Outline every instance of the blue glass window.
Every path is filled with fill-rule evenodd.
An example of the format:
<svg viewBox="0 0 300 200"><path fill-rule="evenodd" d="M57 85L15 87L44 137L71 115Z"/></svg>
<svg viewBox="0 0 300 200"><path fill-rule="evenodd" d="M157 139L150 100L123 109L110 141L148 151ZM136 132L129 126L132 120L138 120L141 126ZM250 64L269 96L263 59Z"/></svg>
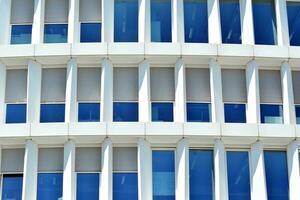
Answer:
<svg viewBox="0 0 300 200"><path fill-rule="evenodd" d="M187 121L190 122L209 122L211 121L210 110L210 104L206 103L187 103Z"/></svg>
<svg viewBox="0 0 300 200"><path fill-rule="evenodd" d="M62 197L62 190L63 178L63 174L61 173L40 173L38 174L37 199L40 200L46 200L61 199Z"/></svg>
<svg viewBox="0 0 300 200"><path fill-rule="evenodd" d="M101 42L101 23L81 23L81 29L80 38L80 42L84 43L97 42Z"/></svg>
<svg viewBox="0 0 300 200"><path fill-rule="evenodd" d="M78 121L81 122L99 122L100 120L100 103L79 103L78 108Z"/></svg>
<svg viewBox="0 0 300 200"><path fill-rule="evenodd" d="M249 200L251 199L250 190L250 184L249 167L249 163L248 152L247 152L228 151L230 152L227 152L227 172L228 182L229 200Z"/></svg>
<svg viewBox="0 0 300 200"><path fill-rule="evenodd" d="M171 1L169 0L151 0L151 41L154 42L172 42L171 27Z"/></svg>
<svg viewBox="0 0 300 200"><path fill-rule="evenodd" d="M230 123L245 123L246 121L246 113L245 104L224 104L225 122Z"/></svg>
<svg viewBox="0 0 300 200"><path fill-rule="evenodd" d="M290 45L295 46L300 46L300 3L298 2L287 2L287 6L288 22L289 29Z"/></svg>
<svg viewBox="0 0 300 200"><path fill-rule="evenodd" d="M65 118L65 104L41 104L41 107L40 122L44 123L51 122L64 122Z"/></svg>
<svg viewBox="0 0 300 200"><path fill-rule="evenodd" d="M274 0L254 0L252 1L253 13L254 33L255 37L255 44L257 44L272 45L277 44L277 33L276 16L275 9Z"/></svg>
<svg viewBox="0 0 300 200"><path fill-rule="evenodd" d="M189 178L190 184L189 182L190 188L190 200L212 200L214 199L213 190L214 170L213 157L213 153L212 151L202 150L190 150L189 155Z"/></svg>
<svg viewBox="0 0 300 200"><path fill-rule="evenodd" d="M190 43L208 43L208 23L207 4L207 0L184 0L184 18L185 38L185 42Z"/></svg>
<svg viewBox="0 0 300 200"><path fill-rule="evenodd" d="M3 177L2 196L2 200L21 200L22 198L22 193L23 175L21 174L4 174Z"/></svg>
<svg viewBox="0 0 300 200"><path fill-rule="evenodd" d="M26 104L7 104L6 111L6 123L26 123Z"/></svg>
<svg viewBox="0 0 300 200"><path fill-rule="evenodd" d="M117 42L138 42L138 0L115 0L114 13L114 41Z"/></svg>
<svg viewBox="0 0 300 200"><path fill-rule="evenodd" d="M85 199L92 200L98 200L99 198L99 188L100 178L99 173L78 173L77 176L77 186L76 199L79 200L87 200Z"/></svg>
<svg viewBox="0 0 300 200"><path fill-rule="evenodd" d="M288 180L287 161L286 152L274 151L264 151L265 171L267 188L268 200L288 200L289 198L289 184Z"/></svg>
<svg viewBox="0 0 300 200"><path fill-rule="evenodd" d="M298 105L295 106L296 116L296 120L297 124L300 124L300 106Z"/></svg>
<svg viewBox="0 0 300 200"><path fill-rule="evenodd" d="M152 103L152 121L157 122L159 121L164 122L173 122L173 103Z"/></svg>
<svg viewBox="0 0 300 200"><path fill-rule="evenodd" d="M138 180L137 173L113 173L113 200L138 200Z"/></svg>
<svg viewBox="0 0 300 200"><path fill-rule="evenodd" d="M283 109L282 105L277 105L265 104L261 104L260 107L261 123L269 123L282 124L283 122Z"/></svg>
<svg viewBox="0 0 300 200"><path fill-rule="evenodd" d="M67 43L68 29L68 24L45 24L44 31L44 43Z"/></svg>
<svg viewBox="0 0 300 200"><path fill-rule="evenodd" d="M32 30L32 25L12 25L11 32L11 44L31 44Z"/></svg>
<svg viewBox="0 0 300 200"><path fill-rule="evenodd" d="M221 0L220 3L220 12L221 22L222 38L222 42L225 43L237 44L241 44L241 30L240 15L240 11L239 0Z"/></svg>
<svg viewBox="0 0 300 200"><path fill-rule="evenodd" d="M152 152L152 157L153 185L153 200L175 200L175 158L174 151L161 151L155 150L153 151Z"/></svg>
<svg viewBox="0 0 300 200"><path fill-rule="evenodd" d="M134 102L114 102L113 107L113 121L118 122L124 121L129 122L134 122L138 121L138 103Z"/></svg>

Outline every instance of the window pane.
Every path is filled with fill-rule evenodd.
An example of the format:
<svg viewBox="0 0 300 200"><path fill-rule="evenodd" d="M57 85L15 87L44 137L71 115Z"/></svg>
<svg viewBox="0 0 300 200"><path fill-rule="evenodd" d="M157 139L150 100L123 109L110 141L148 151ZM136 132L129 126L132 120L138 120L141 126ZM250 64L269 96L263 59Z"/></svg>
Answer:
<svg viewBox="0 0 300 200"><path fill-rule="evenodd" d="M81 29L80 38L80 42L84 43L95 42L101 42L101 23L81 23Z"/></svg>
<svg viewBox="0 0 300 200"><path fill-rule="evenodd" d="M66 24L45 24L44 37L44 43L67 43L68 27L68 25Z"/></svg>
<svg viewBox="0 0 300 200"><path fill-rule="evenodd" d="M114 102L113 107L113 121L117 122L120 121L134 122L138 121L138 103L134 102Z"/></svg>
<svg viewBox="0 0 300 200"><path fill-rule="evenodd" d="M40 200L54 200L62 199L62 192L63 174L61 173L39 173L38 176L38 180L37 199Z"/></svg>
<svg viewBox="0 0 300 200"><path fill-rule="evenodd" d="M246 115L245 104L224 104L225 118L225 122L230 123L245 123L246 121Z"/></svg>
<svg viewBox="0 0 300 200"><path fill-rule="evenodd" d="M6 123L26 123L26 104L7 104L6 111Z"/></svg>
<svg viewBox="0 0 300 200"><path fill-rule="evenodd" d="M22 191L23 175L19 174L4 174L3 177L2 196L2 200L21 200L22 198Z"/></svg>
<svg viewBox="0 0 300 200"><path fill-rule="evenodd" d="M154 42L170 42L172 41L171 30L171 1L169 0L151 0L151 41Z"/></svg>
<svg viewBox="0 0 300 200"><path fill-rule="evenodd" d="M289 29L290 45L295 46L300 46L300 3L296 2L287 2L287 6L288 22Z"/></svg>
<svg viewBox="0 0 300 200"><path fill-rule="evenodd" d="M114 13L114 41L117 42L138 42L138 0L115 0Z"/></svg>
<svg viewBox="0 0 300 200"><path fill-rule="evenodd" d="M210 104L206 103L187 103L187 121L190 122L210 122L211 120L211 119L210 112L211 114L210 108Z"/></svg>
<svg viewBox="0 0 300 200"><path fill-rule="evenodd" d="M113 173L113 200L138 200L138 180L137 173Z"/></svg>
<svg viewBox="0 0 300 200"><path fill-rule="evenodd" d="M227 170L228 184L229 196L229 200L249 200L251 199L250 192L250 184L249 167L249 163L248 152L247 152L228 151L230 152L227 152Z"/></svg>
<svg viewBox="0 0 300 200"><path fill-rule="evenodd" d="M79 103L78 112L78 121L81 122L96 122L100 121L100 103Z"/></svg>
<svg viewBox="0 0 300 200"><path fill-rule="evenodd" d="M77 188L76 199L79 200L87 200L85 199L92 200L98 200L99 198L99 189L100 177L98 173L78 173L77 176Z"/></svg>
<svg viewBox="0 0 300 200"><path fill-rule="evenodd" d="M40 122L64 122L65 116L65 104L41 104L41 111L40 118Z"/></svg>
<svg viewBox="0 0 300 200"><path fill-rule="evenodd" d="M274 1L272 0L253 0L253 20L254 26L255 44L259 44L272 45L277 44L277 33L275 8Z"/></svg>
<svg viewBox="0 0 300 200"><path fill-rule="evenodd" d="M175 158L174 151L161 151L155 150L153 151L152 152L152 157L153 185L153 200L175 200Z"/></svg>
<svg viewBox="0 0 300 200"><path fill-rule="evenodd" d="M31 43L32 25L12 25L11 32L11 44L31 44Z"/></svg>
<svg viewBox="0 0 300 200"><path fill-rule="evenodd" d="M213 152L211 151L199 150L190 150L189 155L189 167L190 173L189 171L190 183L190 200L213 200L214 195L213 189L214 175L213 168L214 170L213 157Z"/></svg>
<svg viewBox="0 0 300 200"><path fill-rule="evenodd" d="M298 105L295 106L296 116L296 123L299 124L300 124L300 106Z"/></svg>
<svg viewBox="0 0 300 200"><path fill-rule="evenodd" d="M266 181L267 186L268 200L288 200L289 198L289 187L288 178L287 165L287 161L286 152L269 151L265 151L264 154L265 167Z"/></svg>
<svg viewBox="0 0 300 200"><path fill-rule="evenodd" d="M265 104L261 104L260 107L261 123L265 123L282 124L283 122L283 109L282 105L275 105Z"/></svg>
<svg viewBox="0 0 300 200"><path fill-rule="evenodd" d="M173 103L152 103L152 121L171 122L173 121Z"/></svg>

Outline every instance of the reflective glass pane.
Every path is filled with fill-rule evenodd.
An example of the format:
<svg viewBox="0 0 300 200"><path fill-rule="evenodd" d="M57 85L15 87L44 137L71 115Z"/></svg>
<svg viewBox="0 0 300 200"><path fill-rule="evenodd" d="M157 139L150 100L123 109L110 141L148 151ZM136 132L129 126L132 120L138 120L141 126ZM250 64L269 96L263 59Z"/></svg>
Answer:
<svg viewBox="0 0 300 200"><path fill-rule="evenodd" d="M3 180L2 185L3 183L2 190L2 200L21 200L22 198L22 191L23 175L21 174L4 174L3 176Z"/></svg>
<svg viewBox="0 0 300 200"><path fill-rule="evenodd" d="M81 29L80 38L80 42L84 43L95 42L101 42L101 23L81 23Z"/></svg>
<svg viewBox="0 0 300 200"><path fill-rule="evenodd" d="M282 124L283 122L283 109L282 105L275 105L265 104L261 104L260 107L261 123Z"/></svg>
<svg viewBox="0 0 300 200"><path fill-rule="evenodd" d="M31 44L32 30L32 25L12 25L11 30L11 44Z"/></svg>
<svg viewBox="0 0 300 200"><path fill-rule="evenodd" d="M137 173L113 173L113 200L138 200L138 180Z"/></svg>
<svg viewBox="0 0 300 200"><path fill-rule="evenodd" d="M227 151L227 172L228 182L229 200L249 200L251 199L250 190L250 184L249 167L249 163L248 152L229 151L228 153Z"/></svg>
<svg viewBox="0 0 300 200"><path fill-rule="evenodd" d="M138 103L134 102L114 102L113 107L113 121L118 122L124 121L131 122L137 122L138 120Z"/></svg>
<svg viewBox="0 0 300 200"><path fill-rule="evenodd" d="M172 42L171 29L171 1L169 0L151 0L151 41L154 42Z"/></svg>
<svg viewBox="0 0 300 200"><path fill-rule="evenodd" d="M44 43L67 43L68 29L68 24L45 24L44 31Z"/></svg>
<svg viewBox="0 0 300 200"><path fill-rule="evenodd" d="M224 104L225 122L230 123L245 123L246 121L246 115L245 104Z"/></svg>
<svg viewBox="0 0 300 200"><path fill-rule="evenodd" d="M79 103L78 108L78 121L81 122L96 122L100 121L100 103Z"/></svg>
<svg viewBox="0 0 300 200"><path fill-rule="evenodd" d="M210 104L206 103L187 103L187 121L190 122L210 122L211 120L211 119L210 112L211 114L210 108Z"/></svg>
<svg viewBox="0 0 300 200"><path fill-rule="evenodd" d="M296 116L296 120L297 124L300 124L300 107L298 104L296 107L295 105Z"/></svg>
<svg viewBox="0 0 300 200"><path fill-rule="evenodd" d="M6 123L26 123L26 104L7 104L6 109Z"/></svg>
<svg viewBox="0 0 300 200"><path fill-rule="evenodd" d="M267 190L268 196L268 200L288 200L289 198L289 184L288 180L287 161L286 152L272 151L264 151L265 170L266 178Z"/></svg>
<svg viewBox="0 0 300 200"><path fill-rule="evenodd" d="M41 107L40 122L46 123L47 122L64 122L65 116L65 104L41 104Z"/></svg>
<svg viewBox="0 0 300 200"><path fill-rule="evenodd" d="M173 103L152 103L152 121L171 122L173 121Z"/></svg>
<svg viewBox="0 0 300 200"><path fill-rule="evenodd" d="M290 45L295 46L300 46L300 3L298 2L287 2L287 6L288 22L289 29Z"/></svg>
<svg viewBox="0 0 300 200"><path fill-rule="evenodd" d="M138 42L138 0L115 0L114 11L114 41L117 42Z"/></svg>
<svg viewBox="0 0 300 200"><path fill-rule="evenodd" d="M213 155L213 151L203 150L190 150L189 155L189 178L190 184L189 182L190 188L190 200L213 200L214 194L213 188L214 182L214 172Z"/></svg>
<svg viewBox="0 0 300 200"><path fill-rule="evenodd" d="M77 186L76 199L79 200L98 200L99 198L99 188L100 178L99 173L78 173L77 176Z"/></svg>
<svg viewBox="0 0 300 200"><path fill-rule="evenodd" d="M39 173L38 176L37 200L58 200L62 199L62 190L63 178L63 174L61 173Z"/></svg>
<svg viewBox="0 0 300 200"><path fill-rule="evenodd" d="M208 23L207 4L207 0L184 0L184 18L185 38L185 42L190 43L208 43Z"/></svg>
<svg viewBox="0 0 300 200"><path fill-rule="evenodd" d="M175 158L174 151L161 151L155 150L153 151L152 152L152 160L153 182L153 200L175 200Z"/></svg>

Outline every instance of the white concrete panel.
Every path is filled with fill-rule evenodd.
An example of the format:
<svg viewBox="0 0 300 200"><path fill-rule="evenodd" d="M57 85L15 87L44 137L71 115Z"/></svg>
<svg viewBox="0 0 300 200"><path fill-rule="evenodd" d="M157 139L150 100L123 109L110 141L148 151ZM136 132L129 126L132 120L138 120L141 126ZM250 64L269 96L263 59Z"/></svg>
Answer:
<svg viewBox="0 0 300 200"><path fill-rule="evenodd" d="M75 200L76 185L76 181L75 164L75 142L71 140L70 140L64 144L64 161L63 180L63 199L74 200Z"/></svg>
<svg viewBox="0 0 300 200"><path fill-rule="evenodd" d="M32 44L39 44L43 43L44 31L44 26L45 8L45 0L34 0L34 11L32 29Z"/></svg>
<svg viewBox="0 0 300 200"><path fill-rule="evenodd" d="M102 146L102 161L101 176L100 189L99 193L100 199L112 200L112 189L113 183L112 184L113 173L112 175L113 167L113 153L112 142L110 138L107 138L103 141Z"/></svg>
<svg viewBox="0 0 300 200"><path fill-rule="evenodd" d="M151 101L150 92L151 94L150 87L150 65L148 61L146 59L144 62L140 63L139 68L139 91L138 95L139 101L139 121L142 122L150 122L151 120Z"/></svg>
<svg viewBox="0 0 300 200"><path fill-rule="evenodd" d="M185 65L182 59L178 59L175 65L175 94L174 113L174 121L177 122L185 122L186 120L186 80Z"/></svg>

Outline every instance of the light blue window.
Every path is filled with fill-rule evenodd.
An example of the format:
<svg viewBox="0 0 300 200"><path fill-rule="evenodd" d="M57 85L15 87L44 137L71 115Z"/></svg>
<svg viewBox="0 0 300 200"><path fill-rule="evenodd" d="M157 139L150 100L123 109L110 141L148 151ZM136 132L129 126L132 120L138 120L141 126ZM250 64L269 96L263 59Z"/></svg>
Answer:
<svg viewBox="0 0 300 200"><path fill-rule="evenodd" d="M137 173L113 173L113 200L138 200L138 180Z"/></svg>
<svg viewBox="0 0 300 200"><path fill-rule="evenodd" d="M214 182L213 183L214 177L214 172L213 155L213 151L205 150L190 150L189 155L189 178L190 184L189 182L190 188L190 200L213 200L214 198L214 192L213 188Z"/></svg>
<svg viewBox="0 0 300 200"><path fill-rule="evenodd" d="M113 121L118 122L137 122L138 120L138 103L136 102L114 102L113 105Z"/></svg>
<svg viewBox="0 0 300 200"><path fill-rule="evenodd" d="M225 105L224 103L224 110L225 118L225 122L230 123L245 123L246 121L246 111L245 104L230 104L226 103Z"/></svg>
<svg viewBox="0 0 300 200"><path fill-rule="evenodd" d="M2 200L21 200L22 198L22 193L23 175L21 174L5 174L3 175L2 196Z"/></svg>
<svg viewBox="0 0 300 200"><path fill-rule="evenodd" d="M62 190L63 178L63 174L61 173L39 173L38 176L37 196L37 200L55 200L62 199Z"/></svg>
<svg viewBox="0 0 300 200"><path fill-rule="evenodd" d="M7 104L6 109L6 123L26 123L26 104Z"/></svg>
<svg viewBox="0 0 300 200"><path fill-rule="evenodd" d="M115 4L114 9L114 41L117 42L138 42L138 0L115 0L114 2Z"/></svg>
<svg viewBox="0 0 300 200"><path fill-rule="evenodd" d="M100 121L100 103L79 103L78 106L78 121L81 122L96 122Z"/></svg>
<svg viewBox="0 0 300 200"><path fill-rule="evenodd" d="M64 122L65 118L65 104L41 104L41 108L40 121L41 123L56 122Z"/></svg>
<svg viewBox="0 0 300 200"><path fill-rule="evenodd" d="M68 24L45 24L44 31L44 43L67 43L68 29Z"/></svg>
<svg viewBox="0 0 300 200"><path fill-rule="evenodd" d="M151 41L154 42L172 42L171 23L171 0L151 0Z"/></svg>
<svg viewBox="0 0 300 200"><path fill-rule="evenodd" d="M289 29L290 45L295 46L300 46L300 3L298 2L287 2L287 7L288 23Z"/></svg>
<svg viewBox="0 0 300 200"><path fill-rule="evenodd" d="M187 103L187 121L190 122L210 122L211 120L211 108L209 103Z"/></svg>
<svg viewBox="0 0 300 200"><path fill-rule="evenodd" d="M277 43L277 33L276 16L275 9L274 0L254 0L252 1L253 13L254 33L255 39L255 44L270 45L276 45Z"/></svg>
<svg viewBox="0 0 300 200"><path fill-rule="evenodd" d="M165 151L153 150L152 153L152 160L153 182L153 200L175 200L175 158L174 151Z"/></svg>
<svg viewBox="0 0 300 200"><path fill-rule="evenodd" d="M12 25L11 30L11 44L31 44L32 30L32 25Z"/></svg>
<svg viewBox="0 0 300 200"><path fill-rule="evenodd" d="M220 3L220 12L221 22L222 38L222 42L225 43L237 44L241 44L241 30L240 15L240 11L239 0L221 0Z"/></svg>
<svg viewBox="0 0 300 200"><path fill-rule="evenodd" d="M289 185L288 178L287 163L287 159L286 152L282 151L264 151L265 172L267 188L268 200L288 200L289 198Z"/></svg>
<svg viewBox="0 0 300 200"><path fill-rule="evenodd" d="M295 106L296 116L296 120L297 124L300 124L300 106L298 105Z"/></svg>
<svg viewBox="0 0 300 200"><path fill-rule="evenodd" d="M184 18L185 38L185 42L190 43L208 43L208 23L207 4L207 0L184 0Z"/></svg>
<svg viewBox="0 0 300 200"><path fill-rule="evenodd" d="M77 176L77 184L76 199L79 200L98 200L99 198L99 188L100 178L99 173L78 173Z"/></svg>
<svg viewBox="0 0 300 200"><path fill-rule="evenodd" d="M281 105L265 104L261 104L260 107L261 123L281 124L283 123L283 106Z"/></svg>
<svg viewBox="0 0 300 200"><path fill-rule="evenodd" d="M152 103L152 121L157 122L173 122L173 103Z"/></svg>
<svg viewBox="0 0 300 200"><path fill-rule="evenodd" d="M80 40L81 43L101 42L101 23L81 23L81 27Z"/></svg>
<svg viewBox="0 0 300 200"><path fill-rule="evenodd" d="M227 153L227 172L228 182L229 200L249 200L251 199L250 190L250 186L249 165L249 161L248 152L229 151Z"/></svg>

